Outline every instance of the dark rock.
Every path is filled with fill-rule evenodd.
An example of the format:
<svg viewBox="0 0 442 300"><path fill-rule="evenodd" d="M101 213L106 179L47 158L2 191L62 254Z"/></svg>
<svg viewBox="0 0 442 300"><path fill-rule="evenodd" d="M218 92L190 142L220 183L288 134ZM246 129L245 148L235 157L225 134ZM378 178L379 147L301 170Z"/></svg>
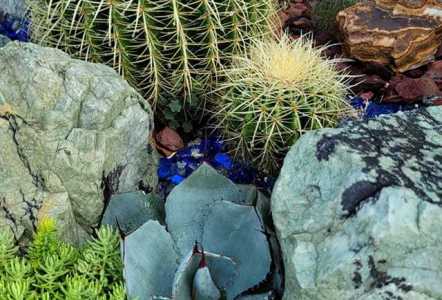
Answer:
<svg viewBox="0 0 442 300"><path fill-rule="evenodd" d="M382 79L386 80L390 80L393 75L393 72L386 66L376 62L365 62L367 63L363 63L364 73L374 75L380 76Z"/></svg>
<svg viewBox="0 0 442 300"><path fill-rule="evenodd" d="M439 89L435 82L429 77L423 77L415 79L411 78L405 78L397 83L394 88L397 93L405 102L412 103L416 102L421 101L424 96L435 96L441 94Z"/></svg>
<svg viewBox="0 0 442 300"><path fill-rule="evenodd" d="M427 70L427 66L423 66L421 67L416 69L410 70L404 73L407 77L414 78L419 78L423 76Z"/></svg>
<svg viewBox="0 0 442 300"><path fill-rule="evenodd" d="M386 86L387 82L377 75L368 75L360 78L360 83L358 87L360 89L364 91L369 91L378 92Z"/></svg>
<svg viewBox="0 0 442 300"><path fill-rule="evenodd" d="M435 55L436 59L438 59L442 58L442 45L440 46L439 47Z"/></svg>
<svg viewBox="0 0 442 300"><path fill-rule="evenodd" d="M436 61L429 65L428 68L427 73L426 71L425 75L433 79L435 83L440 87L438 88L442 88L442 61Z"/></svg>

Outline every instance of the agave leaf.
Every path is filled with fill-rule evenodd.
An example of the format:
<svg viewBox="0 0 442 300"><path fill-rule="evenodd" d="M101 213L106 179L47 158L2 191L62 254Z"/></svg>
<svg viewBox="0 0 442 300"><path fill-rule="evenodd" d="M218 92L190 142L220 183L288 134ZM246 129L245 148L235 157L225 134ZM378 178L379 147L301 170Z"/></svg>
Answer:
<svg viewBox="0 0 442 300"><path fill-rule="evenodd" d="M170 235L165 228L156 221L150 220L124 239L124 270L123 272L129 297L136 297L140 300L150 300L154 296L171 297L175 271L177 270L179 257L175 251L173 241Z"/></svg>
<svg viewBox="0 0 442 300"><path fill-rule="evenodd" d="M173 299L176 300L190 300L192 293L192 283L194 275L198 267L199 263L199 258L193 254L193 250L189 254L184 257L179 266L175 275L172 291Z"/></svg>
<svg viewBox="0 0 442 300"><path fill-rule="evenodd" d="M271 257L266 237L263 233L263 229L261 221L253 207L239 205L226 201L221 201L213 205L204 225L204 232L202 242L209 252L221 253L231 258L238 263L238 273L233 282L227 289L227 299L233 299L238 295L264 280L270 269L271 261Z"/></svg>
<svg viewBox="0 0 442 300"><path fill-rule="evenodd" d="M268 300L270 299L268 293L264 293L262 294L258 294L242 296L239 298L237 299L240 300Z"/></svg>
<svg viewBox="0 0 442 300"><path fill-rule="evenodd" d="M163 212L164 208L162 206L161 200L150 194L147 195L142 192L131 192L127 193L119 194L112 196L108 206L105 211L102 221L102 225L107 224L115 227L118 223L121 230L126 235L132 232L149 220L156 220L163 224Z"/></svg>
<svg viewBox="0 0 442 300"><path fill-rule="evenodd" d="M219 290L213 281L213 280L208 267L206 265L205 267L199 268L196 272L193 282L193 291L192 295L194 300L220 300L221 294Z"/></svg>
<svg viewBox="0 0 442 300"><path fill-rule="evenodd" d="M211 205L218 201L226 200L243 202L247 200L241 201L248 195L244 191L228 179L220 174L215 169L204 163L184 181L172 190L167 199L166 204L166 223L181 255L184 256L192 248L195 241L202 241L203 230L202 226L210 209Z"/></svg>
<svg viewBox="0 0 442 300"><path fill-rule="evenodd" d="M259 217L260 217L263 224L263 226L270 224L272 224L272 220L270 206L271 204L270 199L261 192L258 191L257 194L255 202L253 205L258 213Z"/></svg>
<svg viewBox="0 0 442 300"><path fill-rule="evenodd" d="M192 250L183 258L179 266L175 275L172 293L174 300L186 300L191 299L192 293L192 289L194 282L194 278L198 270L202 257L202 253ZM236 266L232 259L228 258L228 257L205 251L204 253L206 261L207 261L208 269L211 270L213 266L221 266L223 272L221 275L218 271L218 276L212 276L214 283L219 289L226 289L231 282L232 279L236 277ZM198 287L204 289L204 282L198 282ZM211 274L217 273L216 269L213 273L212 270Z"/></svg>
<svg viewBox="0 0 442 300"><path fill-rule="evenodd" d="M246 205L254 205L257 196L257 192L258 192L255 186L251 185L237 185L242 193L243 193L243 196L235 199L231 199L228 201L231 201L237 204Z"/></svg>
<svg viewBox="0 0 442 300"><path fill-rule="evenodd" d="M169 231L180 252L189 251L195 240L200 241L207 250L213 253L221 253L237 263L235 275L232 277L231 273L227 272L225 266L220 266L216 260L209 267L215 283L224 285L227 292L227 299L231 299L264 280L270 269L271 258L267 240L263 233L264 229L259 216L252 206L240 205L232 202L242 203L250 201L250 190L241 189L208 165L203 165L187 179L173 190L166 201L166 219Z"/></svg>

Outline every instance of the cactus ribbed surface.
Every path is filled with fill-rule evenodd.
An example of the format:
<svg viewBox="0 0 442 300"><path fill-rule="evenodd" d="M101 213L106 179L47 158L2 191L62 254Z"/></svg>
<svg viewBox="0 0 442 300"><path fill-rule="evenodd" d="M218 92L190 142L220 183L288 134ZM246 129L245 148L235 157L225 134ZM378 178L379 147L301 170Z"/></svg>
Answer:
<svg viewBox="0 0 442 300"><path fill-rule="evenodd" d="M273 10L272 0L44 0L30 0L32 19L32 39L47 46L60 48L74 57L113 66L130 84L136 88L155 106L161 99L174 98L183 99L185 104L191 101L192 95L205 93L212 86L221 67L230 62L232 55L241 53L250 39L259 37L269 31L268 18Z"/></svg>
<svg viewBox="0 0 442 300"><path fill-rule="evenodd" d="M347 89L348 76L339 72L335 68L336 60L328 60L322 56L323 48L314 48L312 40L305 37L292 40L284 36L280 40L260 41L256 42L250 51L249 56L241 59L225 72L226 80L219 89L221 95L215 102L214 116L217 120L216 128L222 132L226 140L231 143L235 153L252 162L261 169L272 173L278 170L285 155L290 146L304 133L309 130L336 126L340 117L350 112L350 107L345 101Z"/></svg>

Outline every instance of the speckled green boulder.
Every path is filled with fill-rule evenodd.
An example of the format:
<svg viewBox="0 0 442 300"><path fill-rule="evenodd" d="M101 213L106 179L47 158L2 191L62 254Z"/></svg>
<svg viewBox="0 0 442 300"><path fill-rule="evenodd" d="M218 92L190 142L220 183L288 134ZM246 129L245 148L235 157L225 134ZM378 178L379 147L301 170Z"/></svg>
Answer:
<svg viewBox="0 0 442 300"><path fill-rule="evenodd" d="M442 106L412 112L395 114L366 122L356 122L339 129L323 129L306 134L294 145L287 156L272 195L272 214L282 249L285 266L285 300L364 300L399 299L408 300L442 299Z"/></svg>
<svg viewBox="0 0 442 300"><path fill-rule="evenodd" d="M140 186L147 188L155 184L155 163L148 142L152 127L152 113L141 97L109 67L74 60L61 51L30 44L12 42L0 50L0 227L9 226L18 240L25 242L35 228L36 222L43 216L55 217L61 237L73 243L81 243L99 222L105 204L113 193L136 191Z"/></svg>

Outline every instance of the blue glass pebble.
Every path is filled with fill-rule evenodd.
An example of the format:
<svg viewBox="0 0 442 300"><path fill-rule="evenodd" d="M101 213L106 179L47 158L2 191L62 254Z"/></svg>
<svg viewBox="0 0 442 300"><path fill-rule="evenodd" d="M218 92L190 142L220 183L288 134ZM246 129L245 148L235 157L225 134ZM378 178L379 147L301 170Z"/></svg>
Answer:
<svg viewBox="0 0 442 300"><path fill-rule="evenodd" d="M232 168L233 164L231 157L227 154L223 153L217 153L214 158L215 162L224 168L224 169L229 170Z"/></svg>
<svg viewBox="0 0 442 300"><path fill-rule="evenodd" d="M267 189L271 189L273 182L272 180L261 180L257 174L256 170L246 163L234 162L230 155L225 152L225 146L223 141L216 137L209 137L192 143L188 146L180 150L171 158L161 158L159 163L158 174L159 178L164 182L174 185L181 183L184 179L190 175L204 162L209 164L225 175L235 183L244 184L256 184ZM164 191L170 190L161 185Z"/></svg>
<svg viewBox="0 0 442 300"><path fill-rule="evenodd" d="M185 177L179 175L176 175L172 176L170 180L172 181L170 182L174 184L177 185L182 182L185 178Z"/></svg>
<svg viewBox="0 0 442 300"><path fill-rule="evenodd" d="M26 42L29 40L29 26L30 24L28 20L24 19L16 18L8 14L1 15L0 11L0 34L7 36L10 40L16 40Z"/></svg>
<svg viewBox="0 0 442 300"><path fill-rule="evenodd" d="M365 100L360 97L354 97L350 99L350 104L356 109L363 111L362 119L370 119L375 118L379 116L387 114L396 113L400 111L407 111L416 108L414 105L399 103L382 103L375 101L370 101L366 102Z"/></svg>

